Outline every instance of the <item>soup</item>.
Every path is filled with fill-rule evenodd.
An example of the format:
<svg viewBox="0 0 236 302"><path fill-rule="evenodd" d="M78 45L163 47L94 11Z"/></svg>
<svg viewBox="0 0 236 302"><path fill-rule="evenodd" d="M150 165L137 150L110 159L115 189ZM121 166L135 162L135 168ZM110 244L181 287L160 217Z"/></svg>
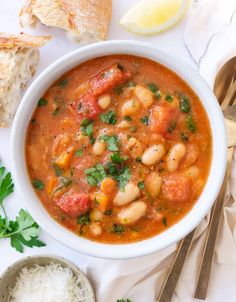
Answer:
<svg viewBox="0 0 236 302"><path fill-rule="evenodd" d="M199 197L207 180L211 162L212 144L211 131L206 113L198 97L180 77L162 65L144 58L126 55L113 55L96 58L80 65L68 72L52 85L40 99L28 127L26 142L26 159L30 178L36 193L49 214L59 223L79 236L92 240L108 243L128 243L148 238L162 232L176 223L189 212Z"/></svg>

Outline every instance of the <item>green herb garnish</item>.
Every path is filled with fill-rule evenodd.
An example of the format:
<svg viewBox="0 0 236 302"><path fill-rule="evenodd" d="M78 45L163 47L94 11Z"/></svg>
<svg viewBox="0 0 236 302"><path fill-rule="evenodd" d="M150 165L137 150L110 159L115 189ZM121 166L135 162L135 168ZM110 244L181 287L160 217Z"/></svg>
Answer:
<svg viewBox="0 0 236 302"><path fill-rule="evenodd" d="M162 222L165 227L167 227L167 218L165 217L163 217Z"/></svg>
<svg viewBox="0 0 236 302"><path fill-rule="evenodd" d="M124 190L125 185L127 184L131 176L129 168L122 165L120 165L110 162L109 162L106 164L107 174L117 181L121 190Z"/></svg>
<svg viewBox="0 0 236 302"><path fill-rule="evenodd" d="M180 100L179 105L180 110L185 113L189 113L191 109L191 105L189 99L187 97L183 96Z"/></svg>
<svg viewBox="0 0 236 302"><path fill-rule="evenodd" d="M124 86L123 85L119 85L115 87L114 86L113 92L118 95L121 95L123 92Z"/></svg>
<svg viewBox="0 0 236 302"><path fill-rule="evenodd" d="M108 210L104 212L104 215L109 216L113 215L112 214L112 210Z"/></svg>
<svg viewBox="0 0 236 302"><path fill-rule="evenodd" d="M129 116L125 116L123 119L127 121L132 121L132 118Z"/></svg>
<svg viewBox="0 0 236 302"><path fill-rule="evenodd" d="M18 215L15 221L9 220L8 219L3 203L6 197L10 195L14 190L14 184L13 184L10 172L6 173L5 167L0 167L0 206L3 212L4 217L0 215L0 239L3 238L5 239L8 238L10 239L11 245L17 251L22 253L24 249L23 246L34 247L41 247L46 245L42 241L38 240L38 238L40 231L39 227L28 212L22 209L20 210Z"/></svg>
<svg viewBox="0 0 236 302"><path fill-rule="evenodd" d="M62 79L64 80L61 80L58 84L59 87L63 88L68 84L68 80L66 79Z"/></svg>
<svg viewBox="0 0 236 302"><path fill-rule="evenodd" d="M121 157L119 153L115 153L110 156L110 157L113 163L120 164L122 164L126 159L127 161L128 157Z"/></svg>
<svg viewBox="0 0 236 302"><path fill-rule="evenodd" d="M115 302L133 302L129 299L119 299Z"/></svg>
<svg viewBox="0 0 236 302"><path fill-rule="evenodd" d="M157 86L153 83L150 83L147 85L149 90L154 94L155 94L155 96L159 101L161 97L160 92Z"/></svg>
<svg viewBox="0 0 236 302"><path fill-rule="evenodd" d="M137 183L137 185L139 188L140 189L144 189L145 186L144 181L141 181Z"/></svg>
<svg viewBox="0 0 236 302"><path fill-rule="evenodd" d="M95 140L95 138L93 136L93 120L84 119L81 123L80 126L82 127L80 128L83 134L84 135L89 137L91 145L92 144L94 144Z"/></svg>
<svg viewBox="0 0 236 302"><path fill-rule="evenodd" d="M176 127L177 123L176 125L176 122L173 121L171 122L170 123L167 130L169 133L172 133Z"/></svg>
<svg viewBox="0 0 236 302"><path fill-rule="evenodd" d="M79 157L82 156L83 152L83 151L82 147L81 149L76 150L75 155L75 157Z"/></svg>
<svg viewBox="0 0 236 302"><path fill-rule="evenodd" d="M136 157L138 158L135 158L135 160L137 163L141 163L142 161L140 157Z"/></svg>
<svg viewBox="0 0 236 302"><path fill-rule="evenodd" d="M66 187L67 187L72 184L72 180L70 178L62 176L60 176L59 179L59 185L53 190L52 195L53 197L55 193L60 190Z"/></svg>
<svg viewBox="0 0 236 302"><path fill-rule="evenodd" d="M34 179L32 182L32 186L33 185L35 189L40 190L42 191L44 188L45 187L43 182L42 181L38 179Z"/></svg>
<svg viewBox="0 0 236 302"><path fill-rule="evenodd" d="M111 231L113 233L123 233L125 230L124 226L119 224L113 224Z"/></svg>
<svg viewBox="0 0 236 302"><path fill-rule="evenodd" d="M167 100L165 101L172 102L173 101L173 97L171 95L167 94L165 98Z"/></svg>
<svg viewBox="0 0 236 302"><path fill-rule="evenodd" d="M54 163L53 164L53 168L56 175L57 176L59 177L60 176L63 174L63 170Z"/></svg>
<svg viewBox="0 0 236 302"><path fill-rule="evenodd" d="M91 222L90 214L91 213L87 212L84 214L80 215L77 219L77 223L81 225L89 225Z"/></svg>
<svg viewBox="0 0 236 302"><path fill-rule="evenodd" d="M106 172L102 164L98 164L93 167L85 170L84 171L84 172L87 176L87 182L92 186L97 186L106 176Z"/></svg>
<svg viewBox="0 0 236 302"><path fill-rule="evenodd" d="M193 133L196 131L196 124L192 117L192 115L189 115L186 120L186 125L189 130Z"/></svg>
<svg viewBox="0 0 236 302"><path fill-rule="evenodd" d="M40 98L38 102L38 107L43 107L47 105L48 103L48 101L46 99L42 98Z"/></svg>
<svg viewBox="0 0 236 302"><path fill-rule="evenodd" d="M56 116L59 112L60 108L58 107L57 106L53 112L52 111L52 116Z"/></svg>
<svg viewBox="0 0 236 302"><path fill-rule="evenodd" d="M102 135L99 137L99 141L102 141L106 142L108 146L108 150L112 151L116 151L120 150L118 148L118 137L115 135L110 136L108 135Z"/></svg>
<svg viewBox="0 0 236 302"><path fill-rule="evenodd" d="M144 116L140 118L140 120L143 124L148 125L149 123L149 117L148 116Z"/></svg>
<svg viewBox="0 0 236 302"><path fill-rule="evenodd" d="M108 113L104 113L100 115L100 117L101 121L108 124L112 124L112 125L116 124L117 120L116 115L114 111L109 111Z"/></svg>

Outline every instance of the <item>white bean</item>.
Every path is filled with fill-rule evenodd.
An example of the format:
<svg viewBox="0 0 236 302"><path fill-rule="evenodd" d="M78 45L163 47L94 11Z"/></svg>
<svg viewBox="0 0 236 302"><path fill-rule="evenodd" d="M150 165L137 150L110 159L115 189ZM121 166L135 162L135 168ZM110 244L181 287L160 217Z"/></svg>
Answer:
<svg viewBox="0 0 236 302"><path fill-rule="evenodd" d="M96 155L100 155L105 151L106 145L102 142L98 141L97 140L93 146L93 153Z"/></svg>
<svg viewBox="0 0 236 302"><path fill-rule="evenodd" d="M182 143L177 143L171 148L167 157L167 168L169 172L173 172L177 170L180 160L185 156L186 152L186 148L184 144Z"/></svg>
<svg viewBox="0 0 236 302"><path fill-rule="evenodd" d="M141 201L137 201L135 202L134 202L127 207L121 210L118 214L118 218L120 223L123 224L132 224L136 222L142 217L146 214L147 206L145 202Z"/></svg>
<svg viewBox="0 0 236 302"><path fill-rule="evenodd" d="M94 208L92 211L90 216L92 221L98 222L96 221L101 221L103 217L103 213L97 208Z"/></svg>
<svg viewBox="0 0 236 302"><path fill-rule="evenodd" d="M136 85L134 93L135 95L143 106L146 108L150 107L152 105L153 101L153 96L152 92L145 88L139 85Z"/></svg>
<svg viewBox="0 0 236 302"><path fill-rule="evenodd" d="M144 153L141 159L143 164L148 165L152 165L160 161L164 155L165 153L165 149L163 145L161 144L157 144L148 148Z"/></svg>
<svg viewBox="0 0 236 302"><path fill-rule="evenodd" d="M123 117L126 116L134 115L138 110L140 107L140 106L139 102L133 99L131 99L129 100L122 105L121 109L121 113Z"/></svg>
<svg viewBox="0 0 236 302"><path fill-rule="evenodd" d="M138 186L132 183L129 183L125 186L124 191L119 190L115 196L113 202L115 206L122 206L127 204L134 200L139 196L140 192Z"/></svg>
<svg viewBox="0 0 236 302"><path fill-rule="evenodd" d="M143 151L143 148L141 143L136 138L132 137L128 140L128 142L125 148L128 150L132 158L136 158L141 156Z"/></svg>
<svg viewBox="0 0 236 302"><path fill-rule="evenodd" d="M161 189L162 181L162 180L159 174L155 172L151 172L147 178L145 182L145 185L146 189L152 198L156 198L159 194Z"/></svg>
<svg viewBox="0 0 236 302"><path fill-rule="evenodd" d="M187 169L184 171L184 174L188 177L192 179L197 178L198 174L199 176L199 172L200 172L198 167L194 165L192 166L191 166Z"/></svg>
<svg viewBox="0 0 236 302"><path fill-rule="evenodd" d="M131 127L131 124L127 121L124 120L120 122L117 126L119 128L123 129Z"/></svg>
<svg viewBox="0 0 236 302"><path fill-rule="evenodd" d="M90 230L93 234L93 235L97 236L101 234L102 232L102 228L99 223L94 222L94 224L93 222L90 226Z"/></svg>
<svg viewBox="0 0 236 302"><path fill-rule="evenodd" d="M108 95L104 95L100 97L99 97L98 101L98 105L103 109L107 109L109 106L111 102L111 98L110 95L106 94Z"/></svg>

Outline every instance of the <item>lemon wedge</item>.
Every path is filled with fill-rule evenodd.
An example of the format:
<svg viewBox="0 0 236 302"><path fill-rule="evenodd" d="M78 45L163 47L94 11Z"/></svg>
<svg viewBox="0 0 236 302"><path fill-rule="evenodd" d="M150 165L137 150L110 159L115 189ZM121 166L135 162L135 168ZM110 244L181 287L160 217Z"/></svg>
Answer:
<svg viewBox="0 0 236 302"><path fill-rule="evenodd" d="M187 10L189 4L189 0L143 0L131 9L124 15L120 21L120 24L124 26L128 30L134 33L143 34L155 34L168 29L180 20L184 15Z"/></svg>

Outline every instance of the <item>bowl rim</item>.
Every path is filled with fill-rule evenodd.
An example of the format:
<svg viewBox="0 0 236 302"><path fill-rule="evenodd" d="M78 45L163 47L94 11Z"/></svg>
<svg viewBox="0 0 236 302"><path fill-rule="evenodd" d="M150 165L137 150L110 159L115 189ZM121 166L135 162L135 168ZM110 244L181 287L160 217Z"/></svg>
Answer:
<svg viewBox="0 0 236 302"><path fill-rule="evenodd" d="M223 115L217 100L207 83L202 78L197 71L192 68L182 61L168 54L149 44L142 42L122 40L114 40L112 41L100 42L77 49L63 56L48 66L33 82L27 90L20 104L13 123L11 135L11 147L12 175L18 191L32 216L44 230L61 243L75 250L90 256L113 259L124 259L138 257L153 253L167 247L181 239L195 228L205 216L211 207L220 189L226 169L226 154L227 146ZM150 238L131 243L119 244L112 244L100 243L77 236L59 224L51 217L43 206L33 189L30 183L26 166L24 149L26 130L29 122L38 100L41 96L51 84L67 71L80 64L96 57L105 56L110 54L129 54L147 58L157 62L165 66L174 72L188 84L198 96L207 114L209 120L212 133L213 150L212 151L212 160L209 175L205 186L201 195L191 210L178 222L163 232Z"/></svg>
<svg viewBox="0 0 236 302"><path fill-rule="evenodd" d="M15 273L17 275L21 269L22 270L25 266L31 265L29 266L37 265L36 261L39 259L44 259L50 264L52 260L52 262L56 262L56 263L65 265L67 267L72 269L74 274L77 274L81 279L82 284L87 288L88 293L89 293L91 298L91 302L95 302L95 295L94 290L90 281L84 271L81 269L72 261L60 256L52 254L43 254L39 255L33 255L24 257L16 261L7 267L0 276L0 285L15 268L15 267L23 265ZM47 265L45 264L39 264L40 266L43 265ZM34 262L36 263L31 263ZM0 295L2 294L1 292Z"/></svg>

